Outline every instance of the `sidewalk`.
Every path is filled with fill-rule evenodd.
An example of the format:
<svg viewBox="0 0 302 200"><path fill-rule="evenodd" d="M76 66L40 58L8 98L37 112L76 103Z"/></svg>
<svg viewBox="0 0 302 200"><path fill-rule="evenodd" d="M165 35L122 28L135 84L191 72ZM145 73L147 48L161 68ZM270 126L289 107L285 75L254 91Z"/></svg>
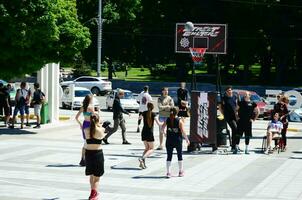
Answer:
<svg viewBox="0 0 302 200"><path fill-rule="evenodd" d="M240 200L244 199L251 200L282 200L286 199L295 200L302 199L301 187L302 183L302 160L301 132L289 132L290 138L287 152L267 156L260 152L262 139L258 136L251 140L250 155L241 154L218 155L212 154L206 149L193 153L187 153L184 145L184 157L185 177L177 177L178 171L177 157L175 154L172 161L172 172L173 176L170 180L165 178L165 167L166 151L155 151L151 157L146 160L147 169L143 170L139 168L138 157L143 153L143 145L140 138L140 133L136 133L137 119L137 114L133 114L132 117L125 117L127 124L127 138L133 145L122 145L121 132L120 130L109 138L110 145L103 145L105 160L105 173L100 182L101 199L108 200L143 200L147 199L154 200L215 200ZM44 200L48 199L65 200L78 200L87 199L89 194L89 180L84 174L85 168L78 166L83 142L80 129L73 119L62 123L47 125L38 130L27 128L23 130L23 134L0 134L0 200ZM111 120L112 112L107 112L103 114L104 120ZM155 148L158 143L158 129L155 125ZM261 128L265 123L258 120L253 126ZM263 135L263 129L254 131L255 136ZM244 140L241 140L241 149L244 149ZM188 131L188 122L185 127Z"/></svg>

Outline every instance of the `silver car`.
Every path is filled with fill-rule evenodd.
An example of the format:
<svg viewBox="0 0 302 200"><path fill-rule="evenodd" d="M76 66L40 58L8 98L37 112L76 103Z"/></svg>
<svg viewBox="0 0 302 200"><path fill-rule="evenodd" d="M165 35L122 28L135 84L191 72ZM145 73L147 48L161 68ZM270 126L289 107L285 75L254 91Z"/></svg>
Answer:
<svg viewBox="0 0 302 200"><path fill-rule="evenodd" d="M136 111L134 112L138 113L139 107L139 105L134 97L132 92L128 90L124 90L124 97L120 99L121 104L124 109L128 111ZM113 103L114 99L117 94L117 90L112 90L108 96L107 95L106 102L106 106L107 110L108 110L112 109L113 105Z"/></svg>

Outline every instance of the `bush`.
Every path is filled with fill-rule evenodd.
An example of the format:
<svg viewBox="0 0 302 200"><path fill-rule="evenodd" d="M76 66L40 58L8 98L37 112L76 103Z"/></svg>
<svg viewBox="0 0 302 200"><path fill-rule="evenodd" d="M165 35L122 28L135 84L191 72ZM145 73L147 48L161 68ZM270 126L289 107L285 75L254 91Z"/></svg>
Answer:
<svg viewBox="0 0 302 200"><path fill-rule="evenodd" d="M73 68L72 73L74 77L86 76L90 76L92 71L90 67L90 66L83 64L79 64L81 65L77 65Z"/></svg>
<svg viewBox="0 0 302 200"><path fill-rule="evenodd" d="M156 64L155 66L151 67L150 71L152 76L159 76L166 73L167 69L167 66L160 64Z"/></svg>

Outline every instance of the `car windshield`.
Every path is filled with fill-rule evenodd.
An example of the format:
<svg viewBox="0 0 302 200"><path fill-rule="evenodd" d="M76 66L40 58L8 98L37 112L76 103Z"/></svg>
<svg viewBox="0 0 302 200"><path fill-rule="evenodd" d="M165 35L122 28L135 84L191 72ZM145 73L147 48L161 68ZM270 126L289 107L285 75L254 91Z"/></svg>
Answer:
<svg viewBox="0 0 302 200"><path fill-rule="evenodd" d="M86 90L76 90L75 93L75 97L85 97L87 95L91 94L91 92Z"/></svg>
<svg viewBox="0 0 302 200"><path fill-rule="evenodd" d="M177 97L177 90L171 90L171 88L168 92L169 96L174 97L174 96Z"/></svg>
<svg viewBox="0 0 302 200"><path fill-rule="evenodd" d="M250 98L252 102L255 102L256 103L261 101L261 99L259 95L253 94L252 94Z"/></svg>
<svg viewBox="0 0 302 200"><path fill-rule="evenodd" d="M9 84L5 81L0 79L0 83L4 84L2 85L6 85Z"/></svg>
<svg viewBox="0 0 302 200"><path fill-rule="evenodd" d="M124 96L123 99L133 99L133 95L132 92L124 92Z"/></svg>
<svg viewBox="0 0 302 200"><path fill-rule="evenodd" d="M261 101L261 97L260 96L256 94L252 94L250 97L250 100L253 102L257 103ZM240 100L242 101L244 99L244 95L242 94L240 94Z"/></svg>

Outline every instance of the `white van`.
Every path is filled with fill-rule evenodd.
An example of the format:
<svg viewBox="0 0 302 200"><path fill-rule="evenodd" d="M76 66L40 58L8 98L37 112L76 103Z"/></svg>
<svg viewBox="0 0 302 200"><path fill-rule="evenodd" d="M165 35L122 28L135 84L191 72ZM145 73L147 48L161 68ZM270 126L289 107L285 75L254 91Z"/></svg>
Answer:
<svg viewBox="0 0 302 200"><path fill-rule="evenodd" d="M61 104L62 108L78 109L83 106L82 105L84 99L86 95L92 95L91 91L89 89L81 87L76 87L68 86L66 87L62 87L62 91ZM93 95L93 104L96 110L99 110L100 106L99 101Z"/></svg>

